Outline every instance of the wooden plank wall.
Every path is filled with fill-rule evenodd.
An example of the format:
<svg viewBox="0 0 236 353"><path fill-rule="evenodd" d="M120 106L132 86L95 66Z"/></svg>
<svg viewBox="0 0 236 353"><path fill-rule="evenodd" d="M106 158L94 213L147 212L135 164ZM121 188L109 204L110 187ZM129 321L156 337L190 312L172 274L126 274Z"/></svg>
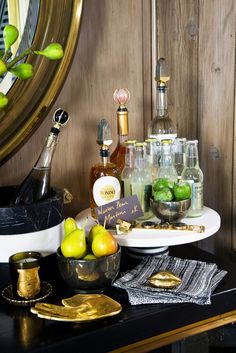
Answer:
<svg viewBox="0 0 236 353"><path fill-rule="evenodd" d="M169 86L169 95L170 113L172 117L178 124L178 135L187 137L188 139L199 138L200 164L204 174L204 200L206 205L218 211L222 220L221 230L214 236L202 242L200 246L213 252L224 253L232 247L232 235L234 247L236 246L235 221L233 234L232 225L235 218L235 176L234 137L234 126L235 122L234 109L235 99L234 95L235 79L235 26L236 2L232 0L157 0L157 34L158 40L157 47L158 57L165 56L170 64L171 74L171 80Z"/></svg>
<svg viewBox="0 0 236 353"><path fill-rule="evenodd" d="M66 187L72 192L74 199L72 203L66 206L66 216L74 216L89 205L88 190L88 176L91 165L98 160L98 147L96 143L96 126L101 117L105 116L110 121L113 133L114 147L116 142L116 106L111 96L116 87L127 87L131 93L131 99L128 105L130 121L130 137L141 140L145 138L147 125L155 106L153 89L155 58L164 56L169 63L171 78L169 85L169 112L178 125L178 135L199 139L200 162L205 178L204 192L206 205L217 210L222 218L222 229L214 236L198 245L213 252L224 253L236 245L236 204L235 200L236 182L235 172L236 158L234 152L236 130L235 125L235 31L236 0L85 0L82 24L78 46L72 66L66 82L52 110L60 106L68 110L72 119L61 135L53 162L52 183L59 187ZM37 131L15 156L0 168L0 185L7 185L19 183L31 168L39 153L45 136L51 124L51 113ZM151 13L152 8L156 10L155 14ZM151 45L156 44L156 49Z"/></svg>

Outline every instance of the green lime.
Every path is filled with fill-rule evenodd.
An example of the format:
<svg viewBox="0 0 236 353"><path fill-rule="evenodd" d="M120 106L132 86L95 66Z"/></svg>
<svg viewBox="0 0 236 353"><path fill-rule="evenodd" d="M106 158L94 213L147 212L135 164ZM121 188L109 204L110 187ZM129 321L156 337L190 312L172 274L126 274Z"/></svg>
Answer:
<svg viewBox="0 0 236 353"><path fill-rule="evenodd" d="M173 194L171 189L167 187L163 187L163 188L158 190L154 192L153 197L154 195L154 200L156 201L163 202L172 201L173 199Z"/></svg>
<svg viewBox="0 0 236 353"><path fill-rule="evenodd" d="M177 201L188 199L191 197L191 187L189 183L187 182L178 182L180 183L175 183L173 189L174 196Z"/></svg>
<svg viewBox="0 0 236 353"><path fill-rule="evenodd" d="M166 187L171 188L173 187L174 183L169 180L165 178L160 178L156 180L153 185L153 190L154 192Z"/></svg>

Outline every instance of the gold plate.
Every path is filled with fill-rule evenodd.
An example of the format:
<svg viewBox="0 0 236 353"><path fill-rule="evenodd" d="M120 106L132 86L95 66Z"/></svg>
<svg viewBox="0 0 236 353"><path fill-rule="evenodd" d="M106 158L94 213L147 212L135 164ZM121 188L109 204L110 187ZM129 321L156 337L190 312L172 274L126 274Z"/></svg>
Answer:
<svg viewBox="0 0 236 353"><path fill-rule="evenodd" d="M115 315L121 312L122 308L120 304L111 298L102 294L77 294L69 298L63 299L62 302L63 306L45 303L37 303L34 308L31 308L31 312L37 315L38 317L46 319L53 320L71 322L87 322Z"/></svg>
<svg viewBox="0 0 236 353"><path fill-rule="evenodd" d="M171 289L176 287L182 283L181 279L170 271L160 271L148 278L149 285L150 284L155 287L160 288L167 289Z"/></svg>
<svg viewBox="0 0 236 353"><path fill-rule="evenodd" d="M45 300L51 293L52 291L52 287L50 283L46 282L42 282L40 294L35 298L31 299L18 299L14 298L12 290L12 285L9 285L2 290L2 297L9 303L16 306L31 306L35 305L35 303Z"/></svg>

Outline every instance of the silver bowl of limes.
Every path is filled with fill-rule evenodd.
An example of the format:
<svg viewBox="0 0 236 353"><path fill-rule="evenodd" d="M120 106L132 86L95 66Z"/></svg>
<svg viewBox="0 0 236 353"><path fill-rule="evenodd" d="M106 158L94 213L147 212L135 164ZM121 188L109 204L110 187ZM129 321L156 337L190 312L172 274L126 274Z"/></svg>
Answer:
<svg viewBox="0 0 236 353"><path fill-rule="evenodd" d="M153 196L150 200L151 209L154 215L162 222L175 222L179 221L185 217L191 205L191 186L186 182L172 182L167 179L157 179L153 185Z"/></svg>

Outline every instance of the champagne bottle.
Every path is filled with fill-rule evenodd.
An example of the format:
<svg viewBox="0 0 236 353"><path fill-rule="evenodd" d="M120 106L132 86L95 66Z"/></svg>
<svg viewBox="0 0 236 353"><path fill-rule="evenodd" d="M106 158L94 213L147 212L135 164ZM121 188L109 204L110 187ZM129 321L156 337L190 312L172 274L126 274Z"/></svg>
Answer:
<svg viewBox="0 0 236 353"><path fill-rule="evenodd" d="M128 138L128 111L125 105L128 101L130 97L130 92L126 89L118 89L113 93L113 98L115 102L119 104L119 106L117 110L117 123L118 139L117 144L114 151L113 152L110 157L111 162L117 165L117 167L120 173L121 173L124 167L125 163L125 154L126 150L125 146L125 142Z"/></svg>
<svg viewBox="0 0 236 353"><path fill-rule="evenodd" d="M24 180L21 185L17 188L16 193L12 202L13 205L28 204L34 203L49 198L51 193L50 177L52 161L56 146L58 137L60 130L61 126L65 126L69 119L68 113L62 109L57 109L53 116L53 121L54 123L46 139L45 143L37 161L32 169L28 175Z"/></svg>
<svg viewBox="0 0 236 353"><path fill-rule="evenodd" d="M161 147L161 141L164 139L170 139L173 143L177 135L177 129L174 123L170 117L168 111L167 88L167 83L170 78L168 70L168 67L164 58L160 58L157 63L156 70L156 79L157 83L156 90L156 111L157 109L156 115L153 120L151 120L148 126L148 138L153 138L157 139L158 146L158 160L160 159Z"/></svg>
<svg viewBox="0 0 236 353"><path fill-rule="evenodd" d="M100 146L100 153L101 159L100 163L93 165L90 171L90 205L91 213L92 217L96 218L96 213L95 211L96 207L102 206L110 202L120 199L121 195L121 189L120 174L117 167L114 163L110 163L109 150L109 146L112 142L111 137L110 127L106 119L102 119L98 125L97 138L97 142Z"/></svg>

